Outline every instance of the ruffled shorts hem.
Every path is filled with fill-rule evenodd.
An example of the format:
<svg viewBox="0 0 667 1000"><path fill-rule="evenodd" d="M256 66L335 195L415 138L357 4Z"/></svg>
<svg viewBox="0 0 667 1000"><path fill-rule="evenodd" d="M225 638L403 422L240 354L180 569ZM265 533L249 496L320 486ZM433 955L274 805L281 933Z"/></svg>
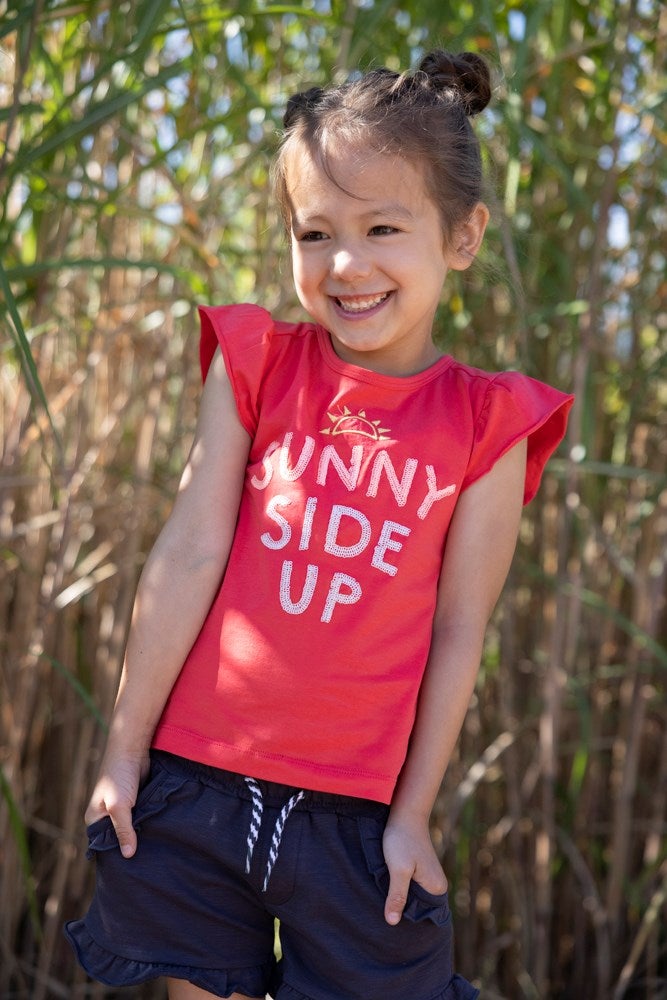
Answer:
<svg viewBox="0 0 667 1000"><path fill-rule="evenodd" d="M443 991L423 1000L476 1000L480 993L471 983L455 973ZM313 1000L313 998L301 992L283 981L276 995L276 1000Z"/></svg>
<svg viewBox="0 0 667 1000"><path fill-rule="evenodd" d="M229 997L237 991L250 996L264 996L267 990L266 982L271 978L271 970L264 965L228 970L195 967L170 963L141 961L118 956L99 945L91 935L83 921L71 921L65 927L63 932L75 951L79 962L89 976L105 985L121 987L138 985L157 978L167 977L185 980L219 997Z"/></svg>

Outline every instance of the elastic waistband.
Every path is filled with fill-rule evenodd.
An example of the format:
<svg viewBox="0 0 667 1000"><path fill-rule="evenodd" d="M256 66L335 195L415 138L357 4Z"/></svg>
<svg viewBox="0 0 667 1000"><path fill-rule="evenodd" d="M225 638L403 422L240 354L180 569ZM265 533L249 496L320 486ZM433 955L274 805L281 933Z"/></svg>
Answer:
<svg viewBox="0 0 667 1000"><path fill-rule="evenodd" d="M245 780L246 777L252 777L261 790L264 801L268 805L280 808L296 793L303 791L305 795L294 808L299 811L334 813L347 816L365 816L385 820L389 812L389 806L377 801L315 790L303 789L225 770L161 750L150 749L151 758L158 762L169 772L190 778L248 800L252 800L252 794Z"/></svg>

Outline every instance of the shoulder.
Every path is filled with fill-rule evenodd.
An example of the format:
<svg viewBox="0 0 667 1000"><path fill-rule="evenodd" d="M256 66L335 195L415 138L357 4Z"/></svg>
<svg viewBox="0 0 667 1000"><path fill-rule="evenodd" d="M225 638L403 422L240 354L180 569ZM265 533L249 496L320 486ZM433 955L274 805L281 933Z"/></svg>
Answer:
<svg viewBox="0 0 667 1000"><path fill-rule="evenodd" d="M216 348L220 347L224 356L229 360L240 362L245 358L263 361L269 352L303 340L315 329L312 323L293 323L276 320L266 308L250 303L239 304L198 307L201 326L200 357L203 378L205 378Z"/></svg>
<svg viewBox="0 0 667 1000"><path fill-rule="evenodd" d="M444 376L449 392L454 391L461 402L470 405L474 411L478 410L488 398L490 393L495 392L505 384L504 376L506 373L488 371L459 361L451 358L451 363L445 371Z"/></svg>
<svg viewBox="0 0 667 1000"><path fill-rule="evenodd" d="M535 494L546 462L565 435L568 415L575 397L548 384L516 371L488 372L455 361L452 367L452 377L456 379L462 391L467 394L474 424L474 440L465 485L470 485L491 469L500 458L519 442L526 439L528 456L524 501L528 502Z"/></svg>
<svg viewBox="0 0 667 1000"><path fill-rule="evenodd" d="M573 396L544 382L515 370L491 372L454 360L449 369L449 375L466 392L473 403L477 403L484 412L496 407L501 409L505 406L517 407L525 412L526 416L551 413L562 406L567 413L572 403Z"/></svg>
<svg viewBox="0 0 667 1000"><path fill-rule="evenodd" d="M299 351L295 349L312 341L313 324L276 321L269 311L257 305L246 304L199 307L201 326L200 357L202 376L206 378L217 349L221 352L243 426L252 436L257 425L263 387L271 373L281 370L295 370L298 366Z"/></svg>

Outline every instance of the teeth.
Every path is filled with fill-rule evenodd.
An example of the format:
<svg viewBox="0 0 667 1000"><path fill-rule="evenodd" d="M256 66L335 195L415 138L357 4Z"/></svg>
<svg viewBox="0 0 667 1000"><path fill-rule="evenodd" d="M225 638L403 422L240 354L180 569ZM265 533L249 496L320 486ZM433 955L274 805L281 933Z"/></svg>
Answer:
<svg viewBox="0 0 667 1000"><path fill-rule="evenodd" d="M370 309L384 301L388 296L388 292L373 296L369 296L365 298L345 299L337 298L337 302L343 310L353 313L359 313Z"/></svg>

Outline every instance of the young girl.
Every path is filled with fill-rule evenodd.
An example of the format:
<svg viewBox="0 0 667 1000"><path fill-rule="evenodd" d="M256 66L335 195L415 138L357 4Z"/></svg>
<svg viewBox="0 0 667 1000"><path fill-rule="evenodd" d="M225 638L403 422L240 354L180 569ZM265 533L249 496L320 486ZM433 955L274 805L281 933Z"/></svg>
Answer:
<svg viewBox="0 0 667 1000"><path fill-rule="evenodd" d="M291 98L273 180L288 229L297 294L311 321L280 323L258 306L203 308L201 357L205 383L197 432L173 512L143 571L108 745L86 817L98 888L86 920L70 923L66 931L88 973L115 986L166 975L171 1000L211 997L261 998L269 991L280 1000L453 1000L476 997L476 990L452 970L447 882L429 837L429 816L472 693L487 623L506 576L516 541L522 503L533 498L546 460L563 436L571 397L517 373L488 374L444 356L431 340L432 324L447 271L467 269L479 249L489 214L481 199L481 159L469 119L490 100L489 72L480 57L433 52L411 76L378 69L349 84ZM282 961L275 967L273 944L275 917L280 918Z"/></svg>

